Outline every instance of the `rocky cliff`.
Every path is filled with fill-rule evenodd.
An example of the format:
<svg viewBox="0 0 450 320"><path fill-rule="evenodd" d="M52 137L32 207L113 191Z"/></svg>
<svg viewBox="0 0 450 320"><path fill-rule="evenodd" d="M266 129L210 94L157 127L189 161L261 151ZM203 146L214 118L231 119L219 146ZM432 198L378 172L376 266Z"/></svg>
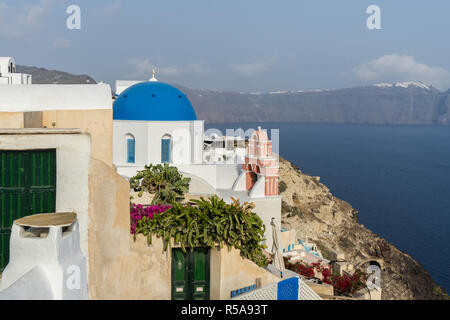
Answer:
<svg viewBox="0 0 450 320"><path fill-rule="evenodd" d="M438 90L431 86L415 82L404 82L389 84L378 84L360 87L330 90L295 91L264 93L245 93L225 91L192 89L179 85L175 85L186 93L195 109L198 118L210 123L255 122L286 122L309 123L351 123L374 124L437 124L450 125L450 89L444 92ZM95 80L87 75L74 75L64 72L28 66L17 66L17 72L33 74L33 84L96 84Z"/></svg>
<svg viewBox="0 0 450 320"><path fill-rule="evenodd" d="M350 204L333 196L325 185L320 183L320 178L307 175L303 173L289 161L280 158L280 180L284 182L286 187L281 194L283 199L282 222L283 227L298 230L298 235L302 238L308 238L317 244L326 259L329 249L341 251L345 253L346 260L355 265L359 265L364 269L369 261L378 261L381 265L382 273L381 286L383 290L381 299L443 299L447 297L435 283L423 266L406 253L401 251L385 240L358 223L358 213Z"/></svg>
<svg viewBox="0 0 450 320"><path fill-rule="evenodd" d="M266 93L246 93L204 90L196 90L178 86L181 90L187 94L193 105L199 118L211 123L242 122L292 122L315 123L349 123L374 124L450 124L450 91L442 92L430 86L414 82L383 84L335 90L295 91Z"/></svg>

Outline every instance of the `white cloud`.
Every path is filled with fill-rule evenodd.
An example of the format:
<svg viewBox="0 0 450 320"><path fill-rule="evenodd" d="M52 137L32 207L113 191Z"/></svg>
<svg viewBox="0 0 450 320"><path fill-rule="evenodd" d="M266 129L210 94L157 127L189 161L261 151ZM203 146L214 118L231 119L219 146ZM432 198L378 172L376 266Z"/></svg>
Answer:
<svg viewBox="0 0 450 320"><path fill-rule="evenodd" d="M261 62L257 62L246 64L236 64L231 66L232 68L233 69L239 73L244 76L252 77L257 75L264 71L269 67L271 63L267 62L265 62L259 61Z"/></svg>
<svg viewBox="0 0 450 320"><path fill-rule="evenodd" d="M16 4L12 5L8 5L5 3L0 3L0 36L9 37L18 37L23 35L41 25L45 20L45 16L50 10L53 4L62 1L60 0L41 0L33 4L22 5Z"/></svg>
<svg viewBox="0 0 450 320"><path fill-rule="evenodd" d="M353 69L353 72L358 78L371 81L380 80L388 82L397 81L417 81L432 84L441 88L445 88L450 85L450 73L445 69L438 67L433 67L416 61L414 56L407 55L389 54L359 65Z"/></svg>
<svg viewBox="0 0 450 320"><path fill-rule="evenodd" d="M18 17L17 18L18 23L23 24L21 25L33 26L41 23L42 19L42 17L46 11L46 6L41 3L40 4L30 5L25 6L23 11L19 13Z"/></svg>
<svg viewBox="0 0 450 320"><path fill-rule="evenodd" d="M131 71L125 76L136 78L147 78L151 77L153 68L155 69L158 79L158 75L166 76L170 77L184 75L182 74L187 74L204 75L210 73L209 69L205 67L200 63L193 63L183 66L163 66L159 64L155 64L151 62L151 60L147 58L143 59L133 58L128 61Z"/></svg>

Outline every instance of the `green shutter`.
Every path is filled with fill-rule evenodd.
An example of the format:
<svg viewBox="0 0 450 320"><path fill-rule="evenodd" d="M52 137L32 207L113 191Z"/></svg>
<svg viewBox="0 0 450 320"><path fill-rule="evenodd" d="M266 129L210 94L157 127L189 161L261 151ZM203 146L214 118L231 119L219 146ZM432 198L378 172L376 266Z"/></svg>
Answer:
<svg viewBox="0 0 450 320"><path fill-rule="evenodd" d="M8 151L0 150L0 270L4 269L9 260L9 246L10 234L13 221L22 217L36 213L48 213L55 212L56 198L56 150L16 151Z"/></svg>

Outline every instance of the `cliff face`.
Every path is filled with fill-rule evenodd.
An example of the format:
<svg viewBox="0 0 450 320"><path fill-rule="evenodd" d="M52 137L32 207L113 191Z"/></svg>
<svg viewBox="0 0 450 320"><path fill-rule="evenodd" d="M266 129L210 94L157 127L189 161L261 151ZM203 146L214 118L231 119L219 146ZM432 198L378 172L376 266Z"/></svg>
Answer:
<svg viewBox="0 0 450 320"><path fill-rule="evenodd" d="M422 266L408 254L401 251L385 240L358 223L357 212L350 204L333 196L327 188L319 182L319 178L304 174L288 161L280 158L280 180L286 182L287 189L281 193L283 200L282 227L296 229L301 238L307 237L318 245L326 259L328 249L338 250L345 253L346 260L355 265L360 265L364 271L368 264L359 264L369 260L381 261L382 269L381 285L382 289L382 299L444 299L445 295Z"/></svg>
<svg viewBox="0 0 450 320"><path fill-rule="evenodd" d="M332 90L296 91L265 93L244 93L227 91L199 90L176 85L180 89L187 94L196 111L197 117L210 123L257 122L335 123L384 124L437 124L450 125L450 90L442 92L430 86L414 82L382 84L360 87ZM95 80L87 75L74 75L59 71L27 66L17 66L17 72L33 74L33 84L96 84Z"/></svg>
<svg viewBox="0 0 450 320"><path fill-rule="evenodd" d="M211 123L242 122L287 122L320 123L405 124L450 124L450 91L442 92L431 87L418 83L398 83L334 90L320 90L307 92L247 93L190 89L182 86L177 86L187 94L193 105L199 118Z"/></svg>

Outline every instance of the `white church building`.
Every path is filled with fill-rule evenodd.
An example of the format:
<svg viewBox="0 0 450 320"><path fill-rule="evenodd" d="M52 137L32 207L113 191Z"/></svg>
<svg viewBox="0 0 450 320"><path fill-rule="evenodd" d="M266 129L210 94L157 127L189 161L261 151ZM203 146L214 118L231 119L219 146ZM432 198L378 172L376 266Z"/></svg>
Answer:
<svg viewBox="0 0 450 320"><path fill-rule="evenodd" d="M191 178L190 194L206 196L216 194L228 201L233 197L241 200L254 202L256 206L255 210L266 225L266 243L270 249L272 242L270 222L273 217L280 223L281 215L281 198L278 194L278 160L272 153L272 147L266 131L260 128L254 131L248 139L248 147L245 146L244 137L229 137L215 135L205 136L204 121L198 120L194 109L186 95L174 86L158 81L154 75L149 81L116 81L117 95L113 107L113 162L118 173L122 176L129 179L149 164L169 164L177 167L183 175ZM209 157L218 153L220 157Z"/></svg>

